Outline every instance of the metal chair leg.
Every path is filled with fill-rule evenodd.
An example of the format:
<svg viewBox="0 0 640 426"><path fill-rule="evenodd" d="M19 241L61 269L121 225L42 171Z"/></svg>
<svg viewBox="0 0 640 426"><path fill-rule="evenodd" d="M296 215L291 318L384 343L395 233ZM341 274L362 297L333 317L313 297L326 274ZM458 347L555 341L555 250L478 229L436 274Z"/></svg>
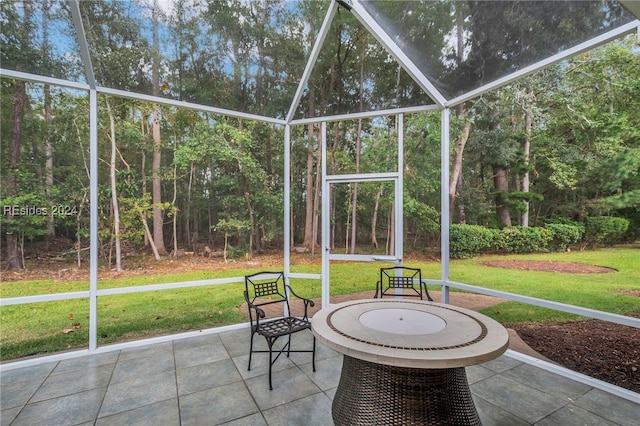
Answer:
<svg viewBox="0 0 640 426"><path fill-rule="evenodd" d="M251 365L252 356L253 350L253 338L255 333L253 332L251 333L250 346L250 350L248 364L248 371L250 371Z"/></svg>

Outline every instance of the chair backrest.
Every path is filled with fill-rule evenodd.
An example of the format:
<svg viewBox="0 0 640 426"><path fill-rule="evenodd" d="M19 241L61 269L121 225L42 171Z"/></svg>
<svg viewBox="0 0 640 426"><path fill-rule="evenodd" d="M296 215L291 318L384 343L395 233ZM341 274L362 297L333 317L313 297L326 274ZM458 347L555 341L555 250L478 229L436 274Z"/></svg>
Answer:
<svg viewBox="0 0 640 426"><path fill-rule="evenodd" d="M408 296L417 296L422 297L421 274L421 269L401 266L394 267L381 268L380 272L381 298L385 293L385 292L391 289L413 290L416 294L405 294Z"/></svg>
<svg viewBox="0 0 640 426"><path fill-rule="evenodd" d="M290 310L289 301L285 280L283 272L264 271L245 276L245 299L249 302L258 307L264 307L265 305L282 304L286 306L284 311L285 315L289 315ZM282 311L279 311L277 316L282 316ZM251 309L249 309L250 314L251 316Z"/></svg>

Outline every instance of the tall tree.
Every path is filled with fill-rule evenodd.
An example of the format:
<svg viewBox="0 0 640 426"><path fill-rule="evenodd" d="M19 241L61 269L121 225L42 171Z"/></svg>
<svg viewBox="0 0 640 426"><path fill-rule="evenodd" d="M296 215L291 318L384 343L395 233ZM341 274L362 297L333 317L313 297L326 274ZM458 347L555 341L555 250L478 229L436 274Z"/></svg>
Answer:
<svg viewBox="0 0 640 426"><path fill-rule="evenodd" d="M19 192L18 183L18 176L21 159L21 153L23 138L23 127L25 115L25 108L28 101L25 81L17 80L14 85L15 89L13 99L12 118L11 141L9 152L9 166L6 176L6 188L5 193L8 198L17 196ZM13 209L9 209L6 218L9 224L9 228L6 232L7 267L10 271L24 268L23 257L19 246L17 230L11 229L11 224L16 218ZM29 50L32 31L33 3L27 2L23 4L24 10L24 15L21 26L16 35L19 43L25 51ZM23 68L22 64L17 65L19 70Z"/></svg>
<svg viewBox="0 0 640 426"><path fill-rule="evenodd" d="M152 117L152 132L153 144L152 167L153 239L157 252L161 255L167 255L164 240L164 212L162 206L162 146L160 116L160 109L158 105L154 103ZM154 0L152 12L152 17L154 24L152 27L153 36L152 81L152 89L154 97L160 95L160 60L159 39L158 30L161 11L158 4L158 0Z"/></svg>
<svg viewBox="0 0 640 426"><path fill-rule="evenodd" d="M109 164L110 188L113 223L113 235L115 246L115 268L116 272L122 272L122 263L120 214L120 210L118 196L118 187L116 177L117 146L116 137L116 128L115 117L109 99L105 99L109 119L109 138L111 145L111 152Z"/></svg>
<svg viewBox="0 0 640 426"><path fill-rule="evenodd" d="M52 110L51 89L50 84L45 84L43 91L44 99L43 114L45 130L44 134L45 156L45 191L50 205L54 205L53 194L54 179L53 170L53 143L52 139L53 135L52 117L51 108ZM43 31L41 48L43 58L50 58L49 26L51 2L44 0L42 4L43 24ZM46 241L48 242L55 237L55 232L54 215L49 215L47 219L47 224Z"/></svg>

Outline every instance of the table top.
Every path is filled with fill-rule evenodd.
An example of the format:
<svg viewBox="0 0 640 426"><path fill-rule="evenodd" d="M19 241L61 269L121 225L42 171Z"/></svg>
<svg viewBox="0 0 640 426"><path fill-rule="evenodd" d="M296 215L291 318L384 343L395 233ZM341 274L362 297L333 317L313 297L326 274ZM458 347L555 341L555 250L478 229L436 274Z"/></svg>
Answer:
<svg viewBox="0 0 640 426"><path fill-rule="evenodd" d="M486 362L499 356L507 350L509 338L507 330L495 320L471 310L446 304L419 300L397 299L366 299L334 304L316 313L312 319L312 330L317 339L329 347L351 357L381 364L414 368L457 368Z"/></svg>

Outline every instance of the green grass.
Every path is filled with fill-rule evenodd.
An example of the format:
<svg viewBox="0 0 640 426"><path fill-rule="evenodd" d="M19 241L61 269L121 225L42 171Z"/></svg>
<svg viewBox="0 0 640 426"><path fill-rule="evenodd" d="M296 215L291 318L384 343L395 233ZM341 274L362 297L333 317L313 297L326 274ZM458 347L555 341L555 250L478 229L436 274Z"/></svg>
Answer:
<svg viewBox="0 0 640 426"><path fill-rule="evenodd" d="M504 269L480 265L481 262L506 258L498 256L486 256L481 258L451 262L450 268L450 279L454 281L583 307L620 314L640 313L640 298L628 295L620 294L619 290L640 290L640 253L638 249L630 248L613 248L593 251L528 255L515 255L506 257L511 259L546 260L581 263L606 267L617 271L612 273L594 274L571 274L552 272L541 272ZM482 311L505 324L524 321L555 321L567 319L578 319L575 315L513 302L507 302Z"/></svg>
<svg viewBox="0 0 640 426"><path fill-rule="evenodd" d="M474 259L451 261L450 280L619 314L640 313L640 298L622 294L618 290L640 289L640 250L631 248L614 248L586 252L501 256L486 256ZM102 345L160 335L227 325L247 321L247 317L236 309L243 301L243 283L234 283L191 288L98 297L98 344ZM0 307L0 359L4 361L27 356L88 347L89 304L87 299ZM374 290L382 263L332 262L330 271L332 295ZM489 260L513 258L535 260L549 260L575 262L610 267L618 272L608 274L572 274L504 269L485 266L479 263ZM99 281L99 288L103 289L238 276L256 271L230 268L223 271L210 271L165 275L141 275ZM574 315L514 302L505 302L482 311L506 325L523 321L539 322L577 319ZM2 298L88 290L88 280L67 282L49 279L31 281L3 282L0 286ZM300 295L315 298L321 296L321 280L293 279L291 283ZM408 260L405 265L422 268L424 278L438 279L440 275L440 262ZM320 260L313 264L293 265L292 272L320 274Z"/></svg>

